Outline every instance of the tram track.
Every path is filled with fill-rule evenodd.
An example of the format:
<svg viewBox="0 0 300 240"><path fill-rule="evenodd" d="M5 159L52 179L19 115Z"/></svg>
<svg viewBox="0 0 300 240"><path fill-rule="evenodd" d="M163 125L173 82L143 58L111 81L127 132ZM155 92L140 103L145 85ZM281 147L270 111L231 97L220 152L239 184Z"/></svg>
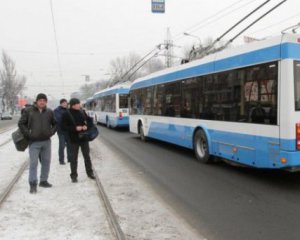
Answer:
<svg viewBox="0 0 300 240"><path fill-rule="evenodd" d="M14 129L16 129L16 127L11 127L11 128L0 130L0 135L10 131ZM0 147L1 147L11 142L12 140L11 136L10 138L5 141L1 143L0 142Z"/></svg>
<svg viewBox="0 0 300 240"><path fill-rule="evenodd" d="M18 171L14 177L7 186L2 192L0 196L0 209L2 205L3 204L10 193L17 182L20 178L24 172L28 165L28 161L26 160L20 167Z"/></svg>
<svg viewBox="0 0 300 240"><path fill-rule="evenodd" d="M15 126L13 127L2 129L0 129L0 134L2 134L11 130L15 129L16 127Z"/></svg>
<svg viewBox="0 0 300 240"><path fill-rule="evenodd" d="M117 240L126 240L125 234L123 232L121 228L115 213L113 209L102 184L95 168L93 168L94 173L97 187L99 194L102 200L108 217L108 221L112 230L113 233ZM100 154L100 159L101 161L102 157Z"/></svg>
<svg viewBox="0 0 300 240"><path fill-rule="evenodd" d="M118 240L126 240L125 234L123 232L120 226L116 215L113 209L98 175L96 170L94 169L96 187L100 198L101 203L104 207L106 212L107 220L109 224L112 234L113 237ZM28 166L28 162L27 160L25 161L20 166L18 170L18 171L13 178L0 193L0 208L2 207L8 197L13 191L14 187L18 181L21 177L25 170ZM10 138L1 143L0 142L0 147L1 147L12 141L12 140L11 136ZM16 128L14 127L10 128L0 131L0 135L12 130Z"/></svg>

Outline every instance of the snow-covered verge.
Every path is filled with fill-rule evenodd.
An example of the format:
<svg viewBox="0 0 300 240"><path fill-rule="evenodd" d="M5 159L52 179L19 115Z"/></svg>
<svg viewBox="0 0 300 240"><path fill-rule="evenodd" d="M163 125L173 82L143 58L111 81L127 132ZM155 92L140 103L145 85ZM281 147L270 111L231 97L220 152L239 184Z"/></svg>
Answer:
<svg viewBox="0 0 300 240"><path fill-rule="evenodd" d="M53 184L53 188L47 189L39 187L37 194L29 194L28 171L27 169L16 185L4 204L0 209L0 240L20 239L25 240L59 240L76 239L86 240L95 239L106 240L115 239L108 224L106 212L97 191L95 181L86 177L82 155L79 153L78 183L71 183L69 164L59 165L57 152L58 144L57 136L53 136L52 141L52 161L49 182ZM161 200L139 176L139 173L133 171L122 161L122 157L112 151L100 138L91 143L91 154L93 163L119 221L127 240L151 240L177 239L188 240L204 239L199 236L177 215L172 210L168 205ZM28 151L22 152L17 152L12 142L0 147L0 192L13 177L22 163L28 160ZM1 133L0 142L5 138Z"/></svg>
<svg viewBox="0 0 300 240"><path fill-rule="evenodd" d="M0 148L0 192L2 192L9 183L14 177L23 163L28 159L28 153L26 154L22 153L24 152L19 152L15 150L15 146L11 140L11 135L14 130L9 130L11 131L7 131L4 133L0 134L0 145L2 145Z"/></svg>
<svg viewBox="0 0 300 240"><path fill-rule="evenodd" d="M128 240L144 240L148 239L159 240L167 239L194 240L200 240L205 238L200 236L182 219L154 192L148 184L143 181L138 172L133 171L122 161L122 157L118 154L112 151L101 138L92 143L93 163L100 177L102 183L120 223L120 225L125 235Z"/></svg>
<svg viewBox="0 0 300 240"><path fill-rule="evenodd" d="M99 239L107 240L114 239L107 221L105 210L97 191L95 182L87 177L84 168L83 160L80 154L78 170L79 176L79 183L71 183L69 165L59 165L57 154L57 147L58 145L57 136L54 136L52 144L52 161L49 182L53 184L52 188L47 189L39 187L37 194L29 194L28 171L27 169L16 185L4 204L0 209L0 240L9 240L14 239L19 240L50 240L54 239L58 240L75 239L81 240L90 239ZM28 152L20 153L15 150L12 142L0 149L5 154L9 154L14 157L9 159L4 159L2 153L0 159L11 164L23 161L28 158ZM0 167L0 172L1 180L7 178L15 173L8 163L4 168Z"/></svg>

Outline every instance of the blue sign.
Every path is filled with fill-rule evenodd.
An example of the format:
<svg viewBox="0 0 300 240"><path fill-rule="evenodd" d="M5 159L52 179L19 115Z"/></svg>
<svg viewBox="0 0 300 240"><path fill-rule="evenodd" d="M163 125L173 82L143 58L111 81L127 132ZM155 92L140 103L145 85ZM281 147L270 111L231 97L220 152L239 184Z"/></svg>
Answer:
<svg viewBox="0 0 300 240"><path fill-rule="evenodd" d="M164 13L165 11L165 0L152 0L152 12L155 13Z"/></svg>

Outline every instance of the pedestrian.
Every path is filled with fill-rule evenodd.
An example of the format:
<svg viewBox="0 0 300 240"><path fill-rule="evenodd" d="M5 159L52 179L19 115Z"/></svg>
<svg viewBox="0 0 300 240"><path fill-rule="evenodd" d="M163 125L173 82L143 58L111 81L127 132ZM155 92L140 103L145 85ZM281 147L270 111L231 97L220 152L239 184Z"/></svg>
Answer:
<svg viewBox="0 0 300 240"><path fill-rule="evenodd" d="M70 141L70 151L72 152L70 164L71 172L70 176L73 183L78 182L77 178L78 178L77 168L78 164L78 158L79 146L84 158L85 168L87 176L92 179L96 179L93 172L90 154L89 142L85 139L80 139L79 134L87 130L87 121L86 121L88 117L86 113L81 109L80 100L76 98L73 98L69 100L70 108L67 112L63 114L63 129L68 132Z"/></svg>
<svg viewBox="0 0 300 240"><path fill-rule="evenodd" d="M63 99L60 100L60 104L54 111L54 113L55 119L57 123L57 133L59 141L59 150L58 148L59 162L62 165L66 164L65 163L65 157L64 150L66 146L67 152L67 159L69 163L70 161L70 155L71 155L70 151L69 142L69 138L67 132L62 129L62 118L63 114L67 111L68 104L67 100L63 98Z"/></svg>
<svg viewBox="0 0 300 240"><path fill-rule="evenodd" d="M32 107L25 109L18 123L20 129L24 136L28 139L29 143L29 155L30 159L29 170L29 177L30 193L36 193L38 180L37 173L39 155L41 158L41 166L40 181L39 186L48 188L53 186L48 182L49 170L50 172L51 152L51 142L50 138L55 134L56 130L56 123L53 111L47 107L47 96L43 93L39 93L36 98L36 104Z"/></svg>

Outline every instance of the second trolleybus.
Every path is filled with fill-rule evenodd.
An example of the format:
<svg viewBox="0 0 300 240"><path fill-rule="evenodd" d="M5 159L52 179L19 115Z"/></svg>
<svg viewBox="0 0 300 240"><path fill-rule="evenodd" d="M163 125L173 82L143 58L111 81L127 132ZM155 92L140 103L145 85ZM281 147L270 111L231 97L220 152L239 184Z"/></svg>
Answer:
<svg viewBox="0 0 300 240"><path fill-rule="evenodd" d="M100 91L94 94L93 98L95 102L96 106L95 105L94 115L97 123L105 124L108 128L110 127L114 128L119 127L128 127L129 123L128 116L128 102L129 84L120 84Z"/></svg>

